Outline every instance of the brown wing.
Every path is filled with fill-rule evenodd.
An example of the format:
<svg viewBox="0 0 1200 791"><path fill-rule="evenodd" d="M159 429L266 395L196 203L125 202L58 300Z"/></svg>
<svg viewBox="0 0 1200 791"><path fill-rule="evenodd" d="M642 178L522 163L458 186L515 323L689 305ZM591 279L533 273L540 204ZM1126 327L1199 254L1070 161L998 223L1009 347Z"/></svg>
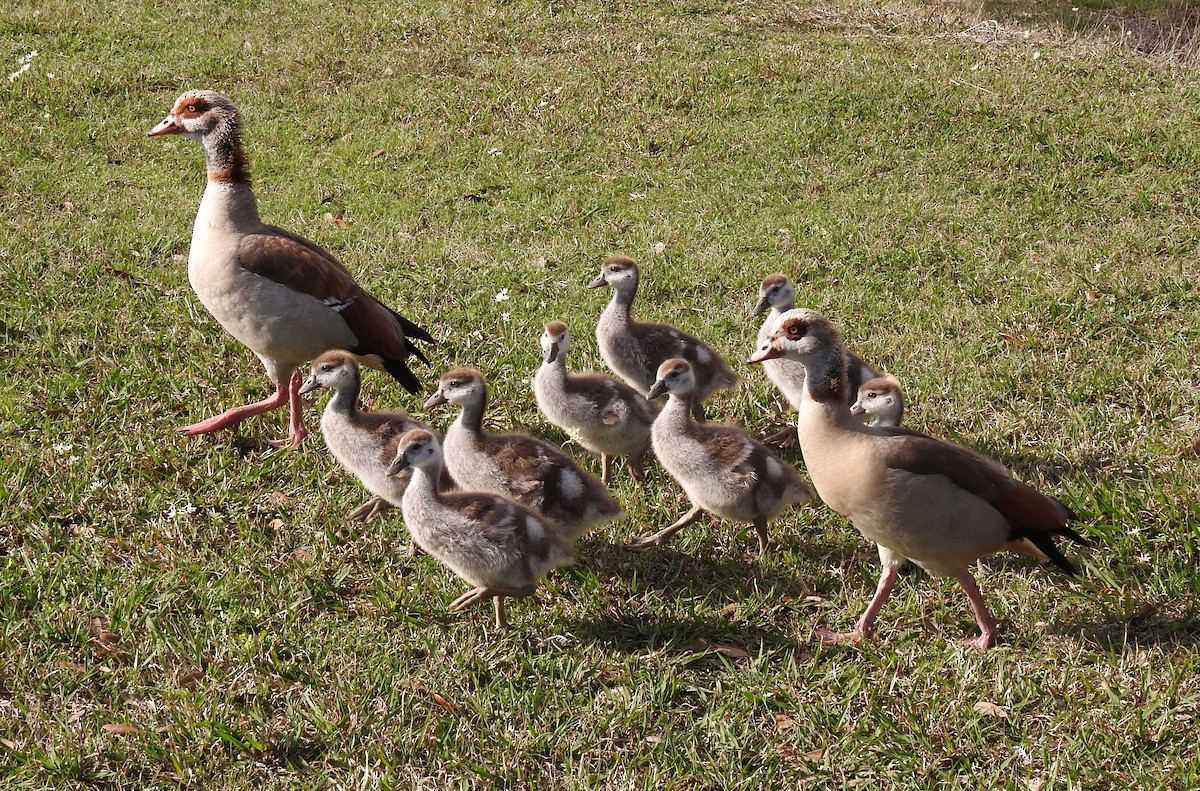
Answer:
<svg viewBox="0 0 1200 791"><path fill-rule="evenodd" d="M239 263L246 269L295 291L308 294L336 308L364 294L345 267L333 256L316 245L300 237L272 227L269 232L247 235L239 242L238 255Z"/></svg>
<svg viewBox="0 0 1200 791"><path fill-rule="evenodd" d="M377 355L382 358L386 369L411 391L420 389L415 378L402 363L412 349L405 335L432 342L431 338L421 329L377 301L357 285L347 269L331 254L304 238L271 226L268 232L248 235L239 243L238 259L243 268L297 292L312 296L340 315L359 341L359 347L349 350L361 355Z"/></svg>
<svg viewBox="0 0 1200 791"><path fill-rule="evenodd" d="M943 475L965 490L987 501L1012 523L1035 531L1054 532L1062 530L1071 517L1070 511L1061 503L1038 492L1026 484L1011 477L1002 467L961 446L929 437L908 429L892 428L883 430L890 438L883 443L886 466L919 475Z"/></svg>

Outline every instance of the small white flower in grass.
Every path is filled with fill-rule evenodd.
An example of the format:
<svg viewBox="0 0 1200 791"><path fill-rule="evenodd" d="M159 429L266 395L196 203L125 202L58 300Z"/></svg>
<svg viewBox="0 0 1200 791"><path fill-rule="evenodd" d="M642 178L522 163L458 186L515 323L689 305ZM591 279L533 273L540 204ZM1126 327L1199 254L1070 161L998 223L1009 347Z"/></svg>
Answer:
<svg viewBox="0 0 1200 791"><path fill-rule="evenodd" d="M632 200L642 200L646 198L646 195L641 193L629 193L628 197Z"/></svg>
<svg viewBox="0 0 1200 791"><path fill-rule="evenodd" d="M502 152L500 148L494 148L489 149L488 153L492 156L499 156Z"/></svg>
<svg viewBox="0 0 1200 791"><path fill-rule="evenodd" d="M1142 553L1137 557L1138 561L1144 564L1151 564L1153 560L1151 556L1146 553Z"/></svg>
<svg viewBox="0 0 1200 791"><path fill-rule="evenodd" d="M90 490L95 491L104 487L105 485L103 481L99 480L93 480L89 486Z"/></svg>
<svg viewBox="0 0 1200 791"><path fill-rule="evenodd" d="M503 312L500 314L503 321L504 319L505 321L509 320L510 316L510 312Z"/></svg>
<svg viewBox="0 0 1200 791"><path fill-rule="evenodd" d="M652 246L653 254L662 254L665 250L667 245L663 242L659 242Z"/></svg>
<svg viewBox="0 0 1200 791"><path fill-rule="evenodd" d="M53 450L57 453L62 454L73 450L73 445L68 443L60 443L52 446Z"/></svg>
<svg viewBox="0 0 1200 791"><path fill-rule="evenodd" d="M507 288L503 288L494 295L494 301L498 303L509 300L510 298L509 290Z"/></svg>
<svg viewBox="0 0 1200 791"><path fill-rule="evenodd" d="M199 510L198 507L187 501L181 508L178 508L174 505L172 505L166 515L168 520L173 520L178 516L182 514L193 515Z"/></svg>
<svg viewBox="0 0 1200 791"><path fill-rule="evenodd" d="M8 81L12 82L14 81L23 74L30 69L30 63L26 63L16 70L18 71L13 72L8 75Z"/></svg>

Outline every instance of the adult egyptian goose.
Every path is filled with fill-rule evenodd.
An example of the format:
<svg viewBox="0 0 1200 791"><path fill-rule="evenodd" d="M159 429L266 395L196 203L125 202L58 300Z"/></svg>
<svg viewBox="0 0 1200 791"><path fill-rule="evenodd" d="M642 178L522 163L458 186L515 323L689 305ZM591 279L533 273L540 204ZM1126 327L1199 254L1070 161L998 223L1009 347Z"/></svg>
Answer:
<svg viewBox="0 0 1200 791"><path fill-rule="evenodd" d="M790 279L782 273L774 273L765 277L760 284L758 300L750 315L757 316L770 309L757 334L756 349L763 348L772 334L782 313L795 308L795 289ZM763 360L762 367L764 372L794 408L798 409L803 393L805 377L803 364L783 358ZM881 376L851 351L849 373L852 393L856 393L861 383ZM787 447L796 442L795 425L791 425L764 440L769 444Z"/></svg>
<svg viewBox="0 0 1200 791"><path fill-rule="evenodd" d="M540 340L545 360L534 377L533 388L538 406L549 422L565 431L585 447L601 456L601 482L608 485L612 456L627 456L631 474L637 481L643 478L642 461L650 446L650 432L657 410L643 395L627 385L608 376L594 372L566 373L566 358L570 343L567 325L559 320L547 323Z"/></svg>
<svg viewBox="0 0 1200 791"><path fill-rule="evenodd" d="M302 395L324 387L334 392L322 415L321 430L327 447L343 467L353 475L374 495L371 500L349 514L347 519L368 523L392 506L399 507L411 474L388 475L387 470L395 458L400 437L411 429L428 428L402 411L388 412L363 412L358 403L361 387L361 372L355 356L341 349L323 353L312 362L310 374L298 390ZM446 473L440 485L444 489L450 489L455 484Z"/></svg>
<svg viewBox="0 0 1200 791"><path fill-rule="evenodd" d="M525 597L533 594L539 582L551 569L573 563L576 551L558 526L533 511L501 495L467 491L447 492L439 490L438 482L443 464L443 451L432 431L415 429L401 436L394 463L388 468L388 474L399 475L412 468L411 479L400 502L406 524L419 546L476 587L452 602L449 608L453 613L492 598L497 629L507 629L503 597Z"/></svg>
<svg viewBox="0 0 1200 791"><path fill-rule="evenodd" d="M419 391L419 383L405 362L410 354L425 359L412 340L434 342L426 332L364 292L340 262L310 241L261 222L240 135L240 113L228 99L212 91L192 90L180 95L166 119L149 131L149 135L183 134L202 143L207 162L207 184L195 221L188 264L189 279L199 299L223 328L257 354L277 388L273 396L254 404L230 409L219 415L179 429L185 435L204 434L235 425L252 416L290 404L289 438L272 445L298 444L309 434L303 425L300 365L331 349L344 349L359 355L367 364L387 372L411 392Z"/></svg>
<svg viewBox="0 0 1200 791"><path fill-rule="evenodd" d="M522 433L491 434L483 429L482 421L488 395L484 376L475 369L460 368L449 371L440 379L437 391L425 402L428 408L449 402L461 406L461 412L446 433L444 447L446 464L454 480L464 489L491 492L509 496L555 522L572 541L598 523L615 521L623 516L621 506L609 493L601 481L578 468L568 455L552 444Z"/></svg>
<svg viewBox="0 0 1200 791"><path fill-rule="evenodd" d="M852 631L844 634L820 633L823 642L859 641L872 634L875 617L888 597L906 559L935 575L956 578L966 594L982 634L966 642L982 651L991 646L999 623L989 614L977 584L968 567L974 561L1020 539L1027 539L1070 575L1076 571L1056 547L1052 537L1060 535L1081 544L1089 543L1067 524L1076 517L1066 505L1011 477L1001 466L967 449L908 429L865 426L851 414L847 401L849 361L837 330L825 318L810 309L784 312L768 345L751 356L750 363L782 356L804 363L806 371L805 397L799 408L798 429L799 443L816 492L829 507L849 520L864 536L877 544L883 568L875 595Z"/></svg>
<svg viewBox="0 0 1200 791"><path fill-rule="evenodd" d="M902 389L898 379L890 374L865 381L857 390L857 398L850 408L851 414L857 417L867 416L869 425L877 427L895 427L900 425L903 419L905 404ZM766 360L763 365L778 360Z"/></svg>
<svg viewBox="0 0 1200 791"><path fill-rule="evenodd" d="M682 487L693 504L692 509L670 526L655 534L635 539L629 546L639 548L660 545L680 529L697 520L705 509L721 517L753 523L761 555L766 552L768 541L767 524L789 506L810 501L812 492L793 468L773 455L766 447L735 427L697 423L692 420L692 401L695 391L695 380L691 363L681 358L673 358L662 363L647 397L670 396L654 423L651 434L654 451L661 464Z"/></svg>
<svg viewBox="0 0 1200 791"><path fill-rule="evenodd" d="M639 283L639 268L635 261L625 256L613 256L604 261L600 273L587 287L594 289L604 286L613 288L613 297L602 313L596 327L596 335L602 358L621 379L642 393L647 392L654 383L659 365L669 358L684 358L692 364L696 381L696 390L692 408L698 420L704 420L703 402L714 392L731 388L737 384L737 377L719 355L705 343L669 325L635 321L630 314Z"/></svg>

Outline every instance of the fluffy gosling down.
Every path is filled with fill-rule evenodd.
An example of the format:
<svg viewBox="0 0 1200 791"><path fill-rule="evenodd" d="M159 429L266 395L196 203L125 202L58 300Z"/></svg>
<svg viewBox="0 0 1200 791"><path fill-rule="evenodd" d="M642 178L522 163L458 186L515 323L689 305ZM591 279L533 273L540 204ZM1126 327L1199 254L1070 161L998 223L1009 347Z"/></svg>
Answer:
<svg viewBox="0 0 1200 791"><path fill-rule="evenodd" d="M369 523L385 510L399 506L411 474L388 475L387 470L395 457L400 437L409 430L426 427L402 411L388 412L365 412L360 409L361 371L355 356L347 352L336 350L325 353L313 361L309 376L301 386L299 392L305 394L324 387L335 392L322 414L321 430L327 447L343 468L356 477L373 496L367 503L348 514L348 520ZM443 474L442 488L450 488L454 485L447 474Z"/></svg>
<svg viewBox="0 0 1200 791"><path fill-rule="evenodd" d="M560 321L548 322L540 339L544 360L535 376L533 387L538 406L549 422L565 431L586 448L601 455L602 483L609 484L612 457L625 456L634 479L643 479L642 462L650 446L650 430L658 410L643 395L627 385L603 374L588 372L568 374L565 364L570 341L567 325Z"/></svg>
<svg viewBox="0 0 1200 791"><path fill-rule="evenodd" d="M704 420L703 402L714 392L734 387L738 380L723 359L707 344L669 325L635 321L631 315L631 308L638 289L640 274L637 262L623 256L613 256L604 261L600 274L587 286L593 289L607 286L613 289L612 299L601 315L596 327L596 336L601 354L607 365L628 384L645 394L653 385L659 365L665 360L678 357L688 360L693 367L696 383L696 396L693 402L693 411L698 420Z"/></svg>
<svg viewBox="0 0 1200 791"><path fill-rule="evenodd" d="M412 468L412 476L401 501L405 522L418 545L475 587L449 604L454 613L492 599L497 630L508 628L503 598L533 595L540 581L552 568L573 564L575 557L574 547L556 525L531 510L500 495L480 492L442 492L437 488L443 462L442 449L433 432L418 428L401 436L394 463L388 468L388 475L399 475Z"/></svg>
<svg viewBox="0 0 1200 791"><path fill-rule="evenodd" d="M420 387L406 360L411 355L425 359L412 341L434 342L425 331L368 295L336 258L310 241L261 221L240 134L240 112L228 99L212 91L194 90L181 94L164 120L147 133L152 136L180 134L200 142L206 155L207 183L194 224L188 263L189 281L203 305L226 331L257 354L276 387L275 394L257 403L229 409L221 414L179 429L185 436L203 434L234 426L252 416L290 405L289 437L271 445L298 444L309 435L303 423L300 366L332 348L355 352L371 365L387 372L412 393Z"/></svg>
<svg viewBox="0 0 1200 791"><path fill-rule="evenodd" d="M555 445L522 433L493 434L484 430L482 421L487 404L488 390L483 376L478 370L462 368L449 371L439 381L438 390L426 402L427 408L449 402L461 406L460 414L447 431L445 439L445 460L452 477L463 489L491 492L511 497L552 520L573 540L598 523L615 521L624 515L621 507L599 479L581 470L570 457Z"/></svg>
<svg viewBox="0 0 1200 791"><path fill-rule="evenodd" d="M794 310L784 313L767 346L750 357L752 363L781 356L803 363L806 370L805 397L799 407L798 440L817 495L831 508L849 520L865 537L877 544L883 568L876 591L868 607L850 633L819 632L822 642L859 641L872 635L874 622L907 559L934 575L955 578L964 589L981 634L965 642L981 651L990 647L999 625L990 614L968 565L1020 539L1029 540L1069 575L1077 572L1056 546L1052 537L1061 536L1081 544L1089 543L1068 525L1075 517L1066 505L1013 478L998 464L958 445L906 429L866 426L850 413L846 395L849 388L848 355L833 324L812 310Z"/></svg>
<svg viewBox="0 0 1200 791"><path fill-rule="evenodd" d="M676 532L696 520L706 510L723 517L753 524L761 554L765 553L768 545L767 524L790 505L806 503L813 493L793 468L777 458L763 445L738 428L693 422L692 405L696 385L692 365L681 357L662 362L648 396L652 398L667 394L669 399L652 427L652 442L655 454L664 468L679 482L693 504L693 508L673 524L656 534L635 539L630 545L638 548L660 545Z"/></svg>

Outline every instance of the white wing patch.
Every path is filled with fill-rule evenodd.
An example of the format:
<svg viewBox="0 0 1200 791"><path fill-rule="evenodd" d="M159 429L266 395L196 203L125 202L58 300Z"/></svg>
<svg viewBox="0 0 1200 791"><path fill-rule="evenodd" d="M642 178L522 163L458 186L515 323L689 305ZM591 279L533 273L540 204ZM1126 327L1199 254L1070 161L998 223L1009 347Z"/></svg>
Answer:
<svg viewBox="0 0 1200 791"><path fill-rule="evenodd" d="M575 471L568 469L564 469L560 479L560 485L563 496L568 499L575 499L581 496L584 490L583 483L579 476Z"/></svg>
<svg viewBox="0 0 1200 791"><path fill-rule="evenodd" d="M340 313L352 305L356 298L355 296L347 300L341 300L331 297L329 297L323 300L323 304L335 311L335 312Z"/></svg>

